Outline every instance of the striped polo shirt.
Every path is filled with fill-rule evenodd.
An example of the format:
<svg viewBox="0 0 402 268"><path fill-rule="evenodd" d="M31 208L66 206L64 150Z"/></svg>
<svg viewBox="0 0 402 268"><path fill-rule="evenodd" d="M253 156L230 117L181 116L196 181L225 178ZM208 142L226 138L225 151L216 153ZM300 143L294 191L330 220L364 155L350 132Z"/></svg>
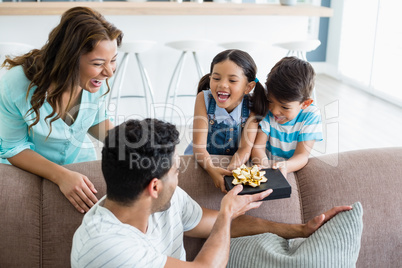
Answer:
<svg viewBox="0 0 402 268"><path fill-rule="evenodd" d="M71 267L164 267L168 256L185 261L186 257L185 250L183 244L183 232L190 230L196 227L200 221L202 216L202 210L200 206L184 192L181 188L177 187L172 197L170 208L165 211L152 214L149 219L147 231L145 234L133 226L120 222L109 210L103 207L106 196L91 208L84 217L81 225L74 234L71 256Z"/></svg>
<svg viewBox="0 0 402 268"><path fill-rule="evenodd" d="M312 104L306 108L301 110L297 116L292 120L283 124L278 124L273 115L270 111L265 118L260 123L262 131L269 137L266 145L267 155L270 160L281 160L288 159L293 156L298 142L311 140L320 141L323 139L321 117L320 110L314 105Z"/></svg>

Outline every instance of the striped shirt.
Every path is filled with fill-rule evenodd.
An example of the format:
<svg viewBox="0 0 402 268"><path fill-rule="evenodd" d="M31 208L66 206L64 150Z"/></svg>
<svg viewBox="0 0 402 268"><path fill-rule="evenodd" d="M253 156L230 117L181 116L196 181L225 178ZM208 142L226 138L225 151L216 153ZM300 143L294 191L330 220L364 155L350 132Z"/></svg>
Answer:
<svg viewBox="0 0 402 268"><path fill-rule="evenodd" d="M323 140L322 131L322 127L320 110L314 105L312 104L306 108L301 110L297 116L292 120L283 124L278 124L273 115L270 111L268 114L260 123L262 131L269 137L266 145L268 159L281 161L282 160L291 158L295 151L298 142L314 140L319 141Z"/></svg>
<svg viewBox="0 0 402 268"><path fill-rule="evenodd" d="M103 207L105 196L96 204L90 210L84 217L81 225L74 234L71 256L71 267L164 267L168 256L185 261L186 256L183 244L183 232L190 230L196 227L200 221L202 216L202 210L200 206L184 192L181 188L177 187L172 197L170 208L165 211L152 214L149 219L147 231L145 234L133 226L120 222L109 210Z"/></svg>

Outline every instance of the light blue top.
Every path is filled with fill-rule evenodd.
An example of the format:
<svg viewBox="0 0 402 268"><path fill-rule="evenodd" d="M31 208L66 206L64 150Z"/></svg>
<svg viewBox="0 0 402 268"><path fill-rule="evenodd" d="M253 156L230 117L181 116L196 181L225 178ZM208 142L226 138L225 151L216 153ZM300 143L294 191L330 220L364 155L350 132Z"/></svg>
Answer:
<svg viewBox="0 0 402 268"><path fill-rule="evenodd" d="M292 120L283 124L278 124L271 112L260 122L261 129L268 136L268 140L266 146L268 158L272 160L279 160L288 159L293 156L298 142L314 140L319 141L323 140L322 131L322 127L320 110L314 105L312 104L305 109L301 110L297 116Z"/></svg>
<svg viewBox="0 0 402 268"><path fill-rule="evenodd" d="M31 89L27 100L26 97L27 89L30 82L26 77L21 66L17 66L6 72L0 81L0 163L10 163L5 159L16 155L26 149L31 149L53 162L61 165L87 161L96 160L96 153L92 142L87 134L89 128L98 124L107 119L105 100L106 102L106 96L101 96L108 90L105 83L98 92L94 93L83 90L79 113L74 123L69 127L61 118L52 123L52 131L47 139L50 129L48 123L43 119L52 112L52 108L49 103L45 102L40 109L40 121L28 132L28 126L34 119L35 113L26 116L27 111L31 108L30 101L36 86Z"/></svg>

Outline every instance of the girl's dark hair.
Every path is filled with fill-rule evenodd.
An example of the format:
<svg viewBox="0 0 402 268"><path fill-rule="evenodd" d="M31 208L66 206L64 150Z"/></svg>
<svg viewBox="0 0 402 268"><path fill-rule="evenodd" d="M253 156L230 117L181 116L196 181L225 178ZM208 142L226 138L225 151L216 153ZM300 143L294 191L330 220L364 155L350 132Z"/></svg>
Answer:
<svg viewBox="0 0 402 268"><path fill-rule="evenodd" d="M26 54L12 59L7 57L2 65L10 69L13 67L21 65L26 76L31 82L27 90L27 99L31 90L35 85L37 87L33 94L30 102L32 106L27 115L35 113L35 119L28 127L28 131L41 120L39 110L46 100L54 110L44 118L50 120L50 132L52 122L60 118L64 111L60 111L56 112L57 107L62 107L62 93L71 89L75 89L79 82L79 63L81 55L91 52L102 40L116 40L119 47L123 38L123 33L96 11L86 7L75 7L68 10L62 15L60 23L51 31L47 42L40 50L35 49ZM52 86L54 87L51 92L47 90ZM108 90L107 93L111 90L107 81ZM73 95L72 91L70 95L70 100Z"/></svg>
<svg viewBox="0 0 402 268"><path fill-rule="evenodd" d="M296 57L284 57L273 67L267 77L266 86L268 93L268 97L272 96L277 100L281 102L291 102L295 101L302 102L306 100L311 96L314 86L315 73L313 68L310 63Z"/></svg>
<svg viewBox="0 0 402 268"><path fill-rule="evenodd" d="M215 64L222 62L226 60L230 60L240 67L241 67L249 83L250 82L255 81L257 72L257 67L252 57L248 53L241 50L234 49L230 49L221 52L215 56L211 64L210 68L210 72L202 77L198 85L198 93L204 90L208 90L210 83L210 76L214 68ZM268 104L264 87L260 82L256 82L256 85L253 91L250 95L250 110L254 112L258 121L265 117L268 111Z"/></svg>

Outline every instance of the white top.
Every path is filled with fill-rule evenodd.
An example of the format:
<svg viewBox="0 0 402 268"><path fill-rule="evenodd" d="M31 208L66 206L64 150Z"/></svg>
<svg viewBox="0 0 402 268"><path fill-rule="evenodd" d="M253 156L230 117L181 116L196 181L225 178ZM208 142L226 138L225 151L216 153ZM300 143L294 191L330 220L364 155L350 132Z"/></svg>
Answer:
<svg viewBox="0 0 402 268"><path fill-rule="evenodd" d="M202 216L202 208L178 186L171 200L171 206L168 210L152 214L149 219L147 232L145 234L133 226L120 222L109 210L103 207L105 196L87 212L81 225L74 234L71 256L71 267L78 267L164 267L168 256L185 261L186 256L183 244L183 232L190 230L196 227L200 221Z"/></svg>

